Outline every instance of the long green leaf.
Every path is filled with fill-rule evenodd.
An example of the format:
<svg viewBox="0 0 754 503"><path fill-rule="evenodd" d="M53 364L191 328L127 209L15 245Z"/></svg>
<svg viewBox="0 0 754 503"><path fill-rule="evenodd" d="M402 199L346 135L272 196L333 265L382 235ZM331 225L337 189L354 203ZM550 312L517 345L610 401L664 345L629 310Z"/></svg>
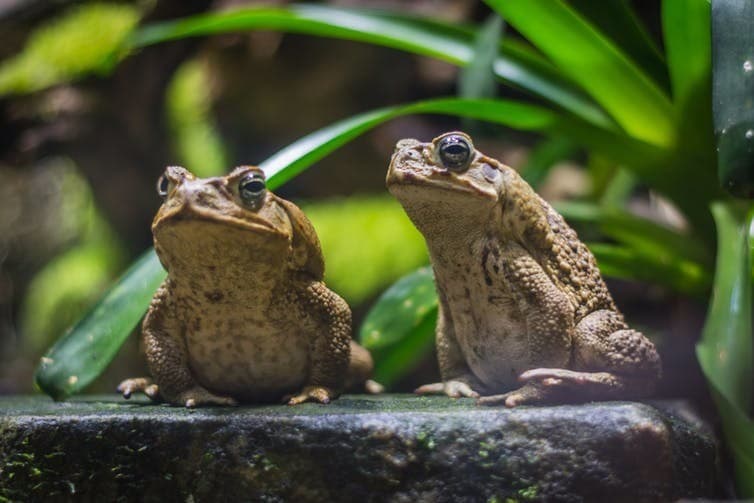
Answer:
<svg viewBox="0 0 754 503"><path fill-rule="evenodd" d="M223 12L199 15L179 20L145 26L136 32L131 39L129 47L133 49L167 41L196 36L254 30L276 30L366 42L432 57L458 65L466 65L473 60L473 31L457 27L451 24L395 13L299 4L284 8L255 7ZM611 129L614 124L603 110L565 79L550 71L542 71L542 63L533 63L534 58L519 48L509 51L503 50L493 66L494 73L501 79L533 94L544 98L592 124Z"/></svg>
<svg viewBox="0 0 754 503"><path fill-rule="evenodd" d="M644 282L660 285L675 291L683 292L695 296L700 297L708 292L710 284L709 273L696 262L682 261L677 261L667 257L652 255L642 251L627 247L604 243L589 243L588 246L595 256L601 272L605 276Z"/></svg>
<svg viewBox="0 0 754 503"><path fill-rule="evenodd" d="M697 348L700 359L704 363L706 376L730 402L744 411L749 411L751 403L752 369L751 275L750 258L750 232L754 211L747 212L731 205L715 204L712 209L718 231L718 252L714 291L701 341Z"/></svg>
<svg viewBox="0 0 754 503"><path fill-rule="evenodd" d="M579 84L631 135L647 142L665 147L672 145L675 141L675 129L670 101L657 85L616 47L614 43L606 38L585 19L561 0L487 0L488 4L538 48L553 60L563 73Z"/></svg>
<svg viewBox="0 0 754 503"><path fill-rule="evenodd" d="M42 359L35 375L35 380L40 389L57 400L62 399L81 390L93 381L108 365L143 314L154 292L165 277L165 273L155 254L150 250L134 263L115 285L105 295L86 316L82 319L54 345Z"/></svg>
<svg viewBox="0 0 754 503"><path fill-rule="evenodd" d="M695 262L702 266L712 265L708 246L693 236L656 223L648 219L639 217L619 208L599 206L593 203L568 201L556 203L556 208L565 218L572 222L585 222L598 225L605 234L619 242L647 253L671 257L676 260L682 261Z"/></svg>
<svg viewBox="0 0 754 503"><path fill-rule="evenodd" d="M628 0L601 0L597 2L593 0L566 0L594 26L599 29L602 35L612 40L619 49L623 52L654 80L663 89L669 90L669 79L667 67L661 52L636 15Z"/></svg>
<svg viewBox="0 0 754 503"><path fill-rule="evenodd" d="M752 370L752 289L751 278L752 226L754 222L754 209L721 204L716 204L712 209L718 231L718 252L714 291L701 340L697 347L697 356L710 386L723 423L723 430L727 443L734 455L736 484L741 498L754 498L754 424L748 416L751 404Z"/></svg>
<svg viewBox="0 0 754 503"><path fill-rule="evenodd" d="M494 62L497 57L504 26L502 20L499 16L492 14L481 29L474 42L475 55L469 64L462 69L459 78L459 96L465 98L493 98L495 94L496 81L493 68Z"/></svg>
<svg viewBox="0 0 754 503"><path fill-rule="evenodd" d="M675 105L682 108L691 100L700 98L700 86L709 96L711 56L710 29L710 4L708 0L663 0L662 11L663 34ZM702 104L709 114L709 102L707 98Z"/></svg>
<svg viewBox="0 0 754 503"><path fill-rule="evenodd" d="M282 184L313 163L354 138L391 119L412 114L444 114L486 121L526 131L549 131L571 136L580 141L593 142L595 148L607 150L618 155L635 157L644 155L652 157L651 147L634 143L622 136L614 135L540 106L507 100L441 98L366 112L338 122L308 135L271 157L260 165L275 184Z"/></svg>

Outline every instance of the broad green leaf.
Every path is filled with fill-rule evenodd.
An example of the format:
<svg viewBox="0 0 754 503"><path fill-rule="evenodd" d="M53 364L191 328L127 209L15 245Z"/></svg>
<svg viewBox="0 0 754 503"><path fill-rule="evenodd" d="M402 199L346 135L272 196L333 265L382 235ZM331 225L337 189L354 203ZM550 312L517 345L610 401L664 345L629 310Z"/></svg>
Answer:
<svg viewBox="0 0 754 503"><path fill-rule="evenodd" d="M404 338L406 334L415 328L430 314L437 308L437 298L434 285L434 277L431 267L427 266L401 278L382 294L367 315L359 331L359 339L366 348L375 350L395 344Z"/></svg>
<svg viewBox="0 0 754 503"><path fill-rule="evenodd" d="M714 290L701 340L696 349L699 362L708 381L723 424L723 432L734 457L736 484L741 498L754 498L754 424L748 416L751 403L752 356L751 281L752 225L754 221L754 209L719 203L712 208L718 230L718 251Z"/></svg>
<svg viewBox="0 0 754 503"><path fill-rule="evenodd" d="M655 83L618 49L616 45L597 30L582 16L561 0L486 0L488 4L556 64L563 73L579 84L631 135L646 142L665 147L671 146L675 141L675 130L671 105L669 99Z"/></svg>
<svg viewBox="0 0 754 503"><path fill-rule="evenodd" d="M610 39L613 43L656 82L663 89L670 90L667 66L660 51L634 12L628 0L601 0L597 2L593 0L566 0L570 4L606 37Z"/></svg>
<svg viewBox="0 0 754 503"><path fill-rule="evenodd" d="M35 375L35 380L40 389L58 401L81 390L93 381L108 365L144 313L155 291L164 278L165 273L155 254L151 250L142 255L96 305L55 344L42 359Z"/></svg>
<svg viewBox="0 0 754 503"><path fill-rule="evenodd" d="M359 331L359 338L365 347L372 351L376 362L375 379L387 386L408 370L423 357L434 339L434 332L437 316L437 299L431 267L424 267L398 280L382 294L367 315Z"/></svg>
<svg viewBox="0 0 754 503"><path fill-rule="evenodd" d="M732 194L738 197L754 198L754 28L754 2L737 0L712 0L712 37L714 128L717 139L718 174L721 185Z"/></svg>
<svg viewBox="0 0 754 503"><path fill-rule="evenodd" d="M729 402L743 411L749 411L751 403L752 372L751 269L750 265L751 255L750 234L754 216L754 210L746 211L740 207L718 203L712 209L718 232L718 252L714 285L714 293L710 305L701 341L697 347L697 352L704 365L705 375Z"/></svg>
<svg viewBox="0 0 754 503"><path fill-rule="evenodd" d="M474 31L457 27L452 24L406 15L396 12L351 9L314 5L298 4L283 8L255 7L201 15L145 26L136 32L127 46L132 49L187 37L253 30L276 30L365 42L380 45L435 58L463 67L472 61ZM520 46L512 50L503 50L493 65L494 72L502 80L548 100L588 122L609 129L613 128L613 122L602 109L569 82L551 71L543 71L543 65L529 52L521 50Z"/></svg>
<svg viewBox="0 0 754 503"><path fill-rule="evenodd" d="M418 365L431 351L434 344L437 318L437 310L433 309L420 324L407 334L405 338L393 346L381 349L373 350L372 354L375 360L374 379L385 386L389 386L408 373Z"/></svg>

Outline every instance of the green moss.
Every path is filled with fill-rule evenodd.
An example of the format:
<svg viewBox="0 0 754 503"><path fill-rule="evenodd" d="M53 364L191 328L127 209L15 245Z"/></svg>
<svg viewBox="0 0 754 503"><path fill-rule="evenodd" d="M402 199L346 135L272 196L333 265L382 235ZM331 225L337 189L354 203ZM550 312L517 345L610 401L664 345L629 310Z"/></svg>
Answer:
<svg viewBox="0 0 754 503"><path fill-rule="evenodd" d="M93 72L104 72L110 69L117 58L117 49L138 23L139 11L131 5L119 4L94 3L69 9L64 15L43 25L32 33L23 51L16 56L0 63L0 95L33 92Z"/></svg>
<svg viewBox="0 0 754 503"><path fill-rule="evenodd" d="M518 494L523 501L534 501L537 497L538 491L538 487L533 485L519 490Z"/></svg>

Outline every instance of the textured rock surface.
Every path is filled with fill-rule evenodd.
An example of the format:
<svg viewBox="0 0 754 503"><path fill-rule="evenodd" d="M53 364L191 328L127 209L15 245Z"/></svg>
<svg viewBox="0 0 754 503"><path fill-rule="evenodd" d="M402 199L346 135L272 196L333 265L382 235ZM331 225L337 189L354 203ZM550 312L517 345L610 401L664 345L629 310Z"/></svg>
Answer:
<svg viewBox="0 0 754 503"><path fill-rule="evenodd" d="M649 404L620 402L554 407L522 407L513 410L475 407L470 400L390 395L377 397L347 396L330 405L270 406L189 410L104 396L59 403L40 397L0 397L0 500L145 501L500 501L670 501L682 497L714 497L720 494L715 440L681 404L664 402Z"/></svg>

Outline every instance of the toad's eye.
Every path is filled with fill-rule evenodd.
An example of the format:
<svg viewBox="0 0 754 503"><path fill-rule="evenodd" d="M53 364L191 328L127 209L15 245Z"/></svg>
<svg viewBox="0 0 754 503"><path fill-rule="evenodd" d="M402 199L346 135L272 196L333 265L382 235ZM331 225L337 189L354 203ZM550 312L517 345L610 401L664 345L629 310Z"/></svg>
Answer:
<svg viewBox="0 0 754 503"><path fill-rule="evenodd" d="M163 199L167 197L170 187L170 182L168 178L164 174L158 179L156 187L158 195L163 198Z"/></svg>
<svg viewBox="0 0 754 503"><path fill-rule="evenodd" d="M445 168L452 171L461 172L467 170L471 156L471 147L467 141L461 135L451 134L441 139L438 146L439 158Z"/></svg>
<svg viewBox="0 0 754 503"><path fill-rule="evenodd" d="M241 200L248 206L254 209L260 208L266 193L266 185L264 175L256 172L252 172L243 177L239 183L238 189Z"/></svg>

